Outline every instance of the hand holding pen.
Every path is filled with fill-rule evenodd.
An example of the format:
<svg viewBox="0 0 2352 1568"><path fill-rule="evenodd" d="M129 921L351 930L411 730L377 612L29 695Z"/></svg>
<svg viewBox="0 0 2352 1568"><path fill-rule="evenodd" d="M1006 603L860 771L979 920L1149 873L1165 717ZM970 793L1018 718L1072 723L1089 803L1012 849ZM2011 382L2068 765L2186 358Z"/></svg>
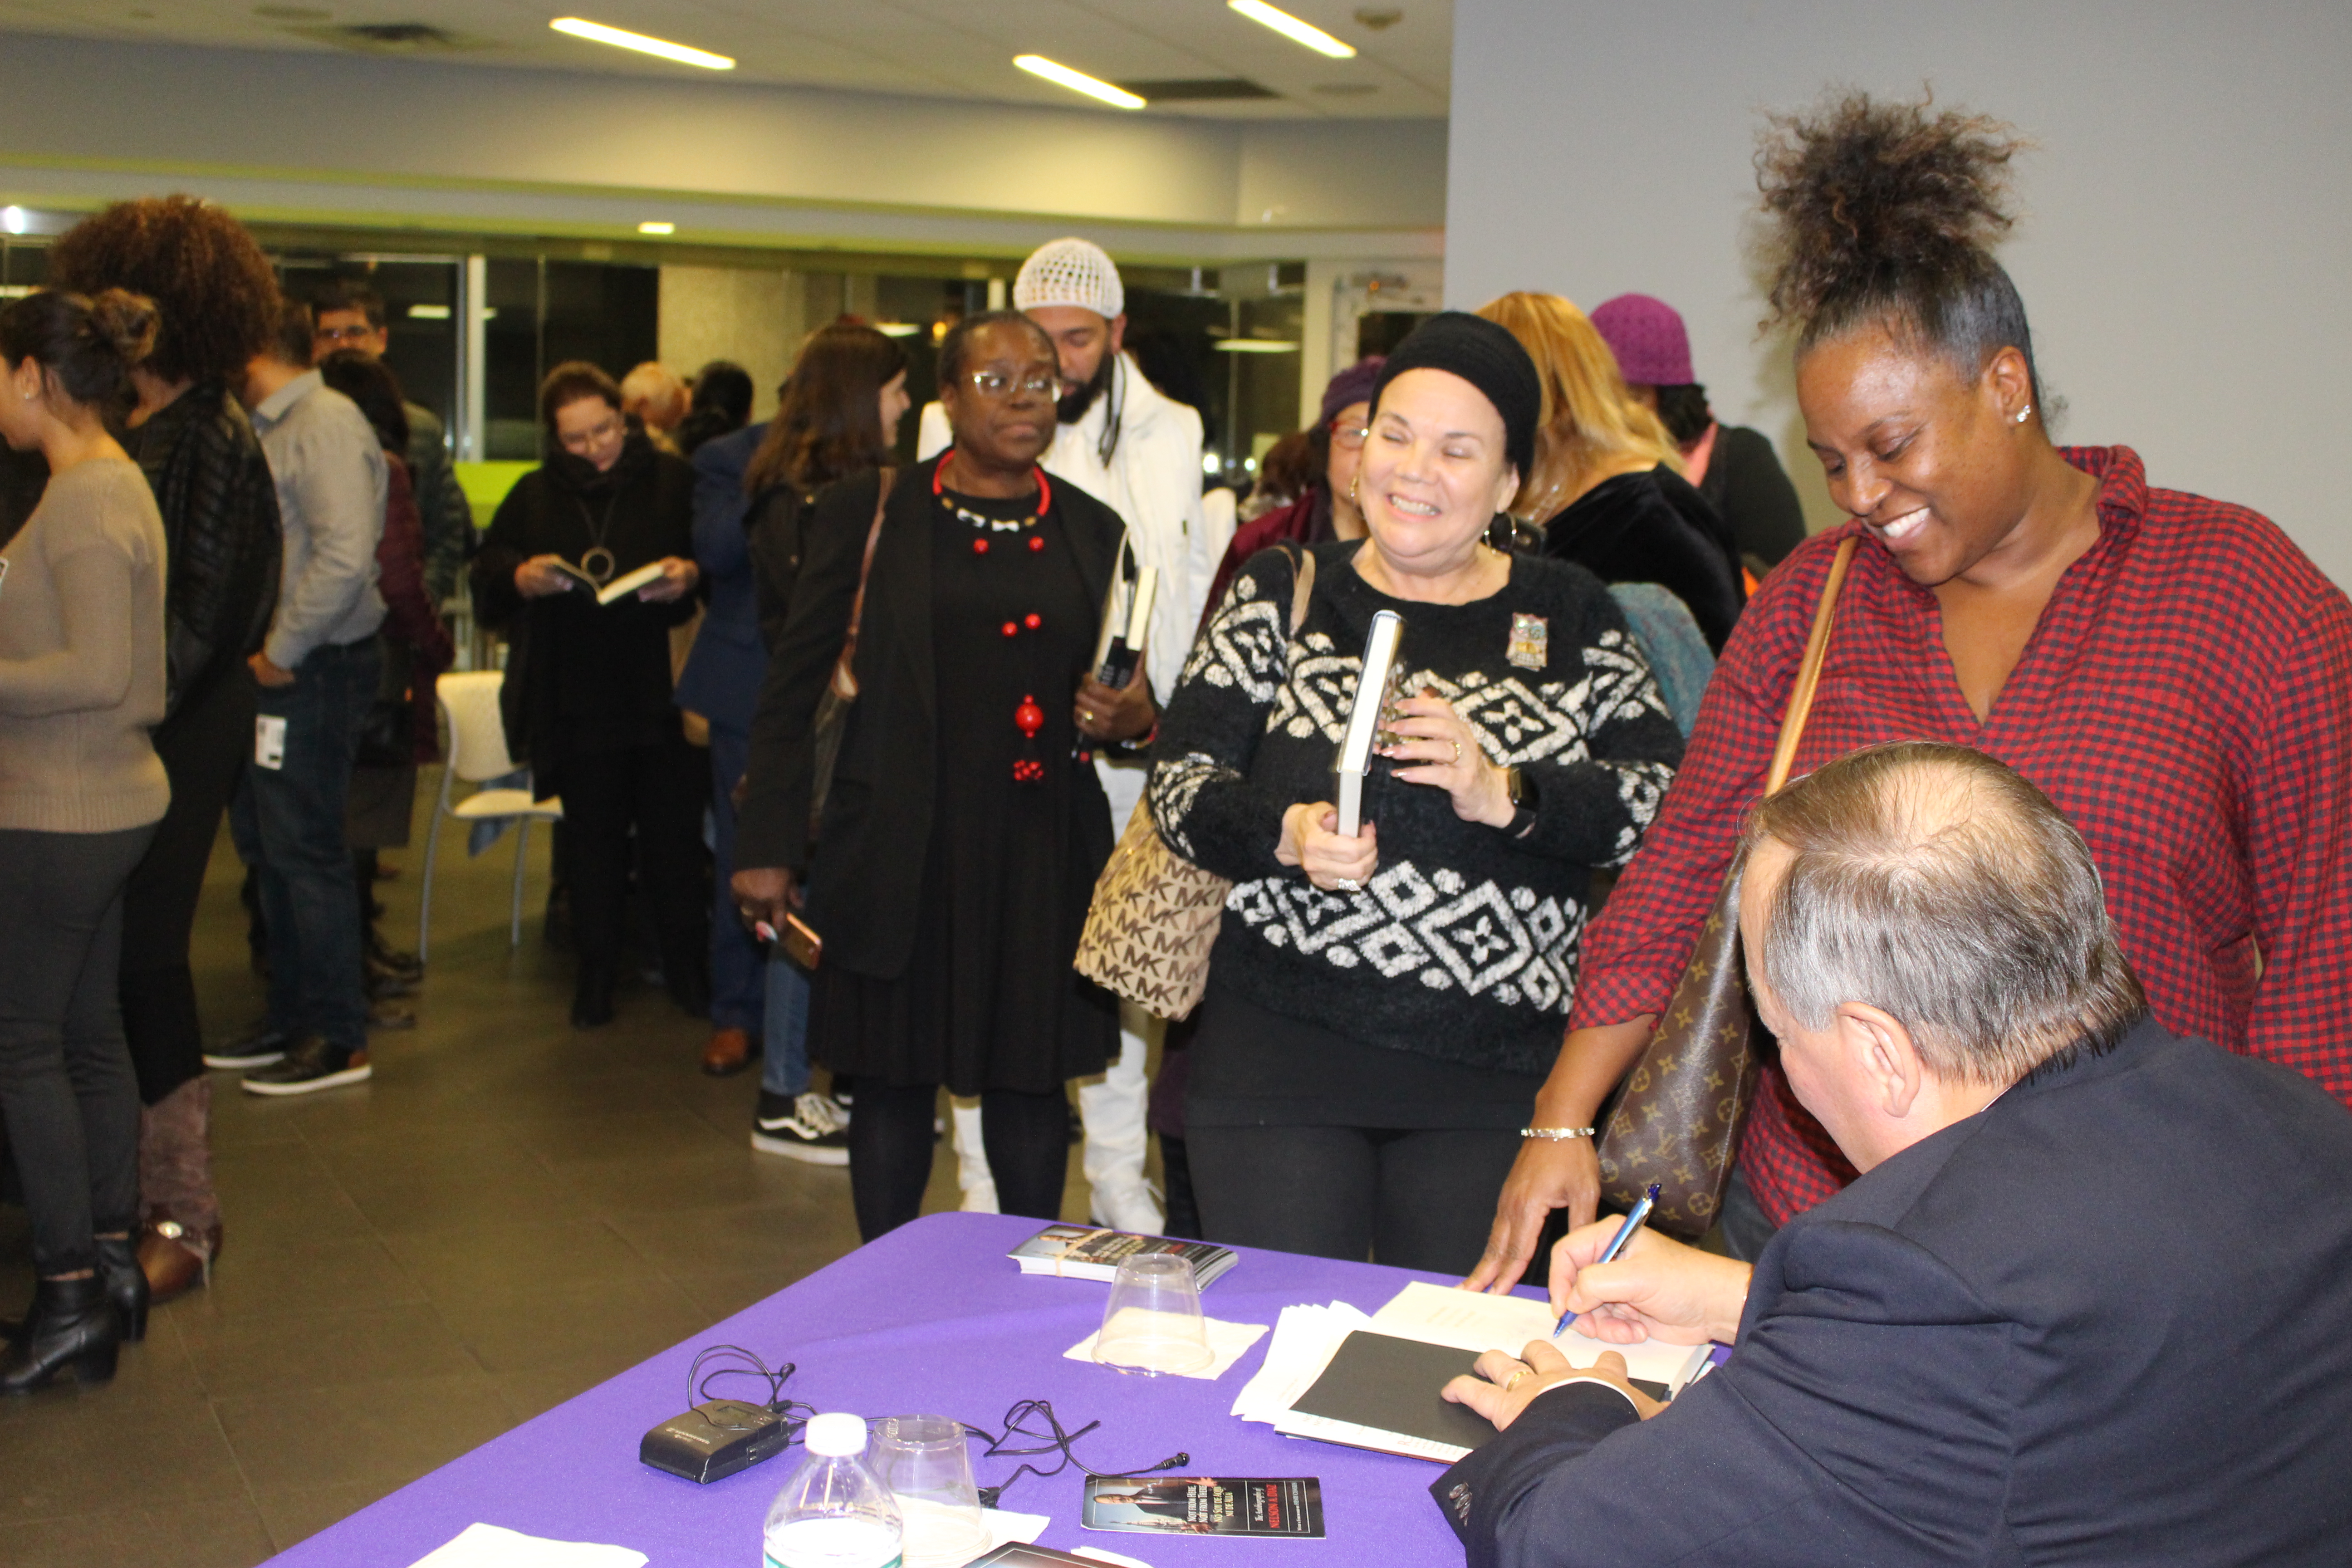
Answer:
<svg viewBox="0 0 2352 1568"><path fill-rule="evenodd" d="M1571 1321L1584 1337L1625 1345L1650 1340L1683 1345L1735 1340L1751 1275L1747 1264L1685 1246L1652 1230L1630 1215L1622 1219L1608 1216L1570 1233L1553 1251L1550 1296L1564 1330Z"/></svg>
<svg viewBox="0 0 2352 1568"><path fill-rule="evenodd" d="M1643 1195L1623 1217L1616 1231L1591 1266L1596 1267L1615 1262L1646 1221L1660 1195L1661 1184L1653 1183L1648 1186ZM1556 1341L1567 1329L1576 1314L1573 1310L1563 1310L1551 1336Z"/></svg>

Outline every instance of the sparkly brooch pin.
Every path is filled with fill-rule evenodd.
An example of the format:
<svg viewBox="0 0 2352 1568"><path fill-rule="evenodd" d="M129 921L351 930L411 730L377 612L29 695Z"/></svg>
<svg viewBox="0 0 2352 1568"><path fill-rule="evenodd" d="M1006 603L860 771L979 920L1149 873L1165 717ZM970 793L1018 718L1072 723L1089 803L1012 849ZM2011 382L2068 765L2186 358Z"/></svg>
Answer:
<svg viewBox="0 0 2352 1568"><path fill-rule="evenodd" d="M1548 622L1546 617L1525 613L1514 613L1506 658L1513 666L1532 670L1541 670L1548 665Z"/></svg>

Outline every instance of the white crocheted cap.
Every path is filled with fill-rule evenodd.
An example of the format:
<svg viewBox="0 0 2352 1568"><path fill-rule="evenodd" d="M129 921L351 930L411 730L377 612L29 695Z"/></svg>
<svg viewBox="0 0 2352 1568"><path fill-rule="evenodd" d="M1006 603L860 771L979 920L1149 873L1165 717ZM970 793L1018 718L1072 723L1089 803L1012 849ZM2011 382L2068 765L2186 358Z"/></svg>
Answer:
<svg viewBox="0 0 2352 1568"><path fill-rule="evenodd" d="M1078 306L1110 320L1124 313L1124 290L1118 272L1108 255L1094 243L1079 237L1066 237L1047 243L1031 255L1023 265L1014 282L1013 297L1015 309L1024 311L1042 307Z"/></svg>

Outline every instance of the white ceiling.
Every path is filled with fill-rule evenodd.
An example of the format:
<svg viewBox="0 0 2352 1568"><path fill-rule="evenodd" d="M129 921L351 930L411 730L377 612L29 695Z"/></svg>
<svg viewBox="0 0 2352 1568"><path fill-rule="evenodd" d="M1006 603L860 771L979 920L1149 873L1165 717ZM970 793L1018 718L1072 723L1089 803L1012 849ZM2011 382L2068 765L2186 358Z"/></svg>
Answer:
<svg viewBox="0 0 2352 1568"><path fill-rule="evenodd" d="M1171 104L1144 111L1245 119L1444 117L1447 109L1454 0L1283 0L1284 8L1356 46L1356 58L1332 61L1233 13L1221 0L0 0L0 30L298 51L337 49L314 33L356 24L424 23L459 36L475 47L428 58L499 65L814 87L1069 107L1088 101L1013 68L1013 55L1035 52L1108 81L1244 77L1279 95L1276 99ZM735 57L738 68L723 74L681 66L559 35L546 22L567 14ZM1355 19L1358 13L1402 12L1394 24L1377 30Z"/></svg>

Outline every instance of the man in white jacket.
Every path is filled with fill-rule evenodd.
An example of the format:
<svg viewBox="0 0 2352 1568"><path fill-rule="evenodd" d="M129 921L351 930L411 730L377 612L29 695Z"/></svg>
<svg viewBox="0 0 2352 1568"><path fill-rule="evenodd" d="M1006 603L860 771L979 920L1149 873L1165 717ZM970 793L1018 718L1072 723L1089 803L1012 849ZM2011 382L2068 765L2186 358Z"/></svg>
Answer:
<svg viewBox="0 0 2352 1568"><path fill-rule="evenodd" d="M1157 568L1159 587L1150 621L1145 664L1156 700L1171 696L1229 537L1213 538L1202 510L1202 427L1198 412L1159 393L1123 350L1125 291L1116 267L1104 250L1082 238L1063 238L1042 247L1024 262L1013 287L1013 305L1045 329L1056 343L1064 392L1056 437L1042 460L1043 468L1103 500L1125 519L1138 565ZM1163 1222L1160 1207L1144 1180L1147 1052L1160 1022L1137 1005L1121 1004L1121 1054L1102 1080L1081 1085L1078 1100L1087 1135L1083 1163L1094 1221L1121 1229L1157 1233ZM980 1112L976 1105L956 1109L956 1138L965 1209L995 1210L995 1194L980 1142ZM1098 756L1097 764L1110 803L1114 833L1123 829L1143 791L1147 763ZM936 402L923 409L918 450L926 458L944 448L950 439L943 410Z"/></svg>

